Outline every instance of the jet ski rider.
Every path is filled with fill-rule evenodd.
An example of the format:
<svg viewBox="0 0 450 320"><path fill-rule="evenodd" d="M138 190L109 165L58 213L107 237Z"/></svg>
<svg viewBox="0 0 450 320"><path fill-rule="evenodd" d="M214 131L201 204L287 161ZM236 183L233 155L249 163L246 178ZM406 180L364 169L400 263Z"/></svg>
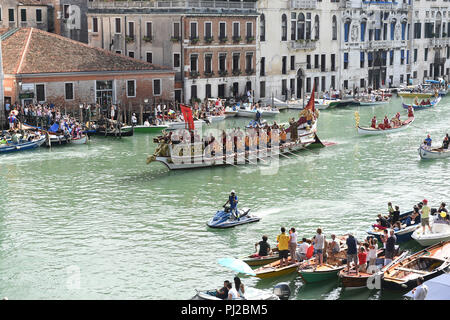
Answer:
<svg viewBox="0 0 450 320"><path fill-rule="evenodd" d="M236 195L234 190L232 190L228 200L225 204L224 207L229 203L231 212L236 219L239 219L239 215L237 210L238 198Z"/></svg>

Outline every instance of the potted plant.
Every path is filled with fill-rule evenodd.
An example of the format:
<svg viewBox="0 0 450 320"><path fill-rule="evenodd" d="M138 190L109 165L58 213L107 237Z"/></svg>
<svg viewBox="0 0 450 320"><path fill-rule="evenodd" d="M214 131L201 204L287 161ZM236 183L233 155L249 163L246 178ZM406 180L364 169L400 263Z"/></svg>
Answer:
<svg viewBox="0 0 450 320"><path fill-rule="evenodd" d="M234 69L232 72L233 75L236 76L240 75L241 74L241 70L239 69Z"/></svg>
<svg viewBox="0 0 450 320"><path fill-rule="evenodd" d="M252 43L255 39L254 37L250 36L248 38L247 36L247 41L248 43Z"/></svg>
<svg viewBox="0 0 450 320"><path fill-rule="evenodd" d="M152 38L147 36L144 36L143 39L144 42L152 42Z"/></svg>
<svg viewBox="0 0 450 320"><path fill-rule="evenodd" d="M197 78L199 76L199 72L197 71L190 71L190 77L193 78Z"/></svg>
<svg viewBox="0 0 450 320"><path fill-rule="evenodd" d="M205 43L213 43L211 42L215 39L212 37L205 37L204 39Z"/></svg>
<svg viewBox="0 0 450 320"><path fill-rule="evenodd" d="M171 40L173 42L178 42L181 40L177 37L171 37L170 41Z"/></svg>
<svg viewBox="0 0 450 320"><path fill-rule="evenodd" d="M198 43L199 39L198 37L194 37L192 38L191 39L191 43L194 44Z"/></svg>
<svg viewBox="0 0 450 320"><path fill-rule="evenodd" d="M222 37L220 38L219 39L220 43L225 43L229 40L228 39L227 37Z"/></svg>
<svg viewBox="0 0 450 320"><path fill-rule="evenodd" d="M126 43L129 43L134 42L134 36L126 36L125 41L126 39Z"/></svg>
<svg viewBox="0 0 450 320"><path fill-rule="evenodd" d="M240 38L242 37L237 36L233 37L233 42L235 43L239 43L242 39Z"/></svg>
<svg viewBox="0 0 450 320"><path fill-rule="evenodd" d="M219 75L222 77L226 76L228 74L227 70L221 70L220 72L219 70Z"/></svg>

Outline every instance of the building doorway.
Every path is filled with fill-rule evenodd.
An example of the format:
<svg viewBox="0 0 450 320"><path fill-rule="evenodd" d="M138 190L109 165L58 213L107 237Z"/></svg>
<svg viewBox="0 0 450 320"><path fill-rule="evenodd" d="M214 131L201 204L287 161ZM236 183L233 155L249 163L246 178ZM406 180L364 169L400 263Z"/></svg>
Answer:
<svg viewBox="0 0 450 320"><path fill-rule="evenodd" d="M302 98L303 86L303 73L301 69L300 68L297 72L296 79L296 95L297 99L298 99Z"/></svg>

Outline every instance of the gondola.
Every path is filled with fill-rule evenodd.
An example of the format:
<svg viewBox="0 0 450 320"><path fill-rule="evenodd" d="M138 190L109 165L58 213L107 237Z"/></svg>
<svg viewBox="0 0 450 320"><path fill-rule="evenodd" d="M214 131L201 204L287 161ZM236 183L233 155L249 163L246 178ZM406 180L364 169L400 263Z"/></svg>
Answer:
<svg viewBox="0 0 450 320"><path fill-rule="evenodd" d="M402 102L402 104L403 108L408 109L409 107L413 107L414 109L415 110L426 109L434 107L440 102L442 98L439 96L428 104L423 105L419 104L420 105L412 104L406 104Z"/></svg>
<svg viewBox="0 0 450 320"><path fill-rule="evenodd" d="M360 127L358 124L357 128L358 134L365 135L374 135L392 133L404 130L410 126L414 121L414 115L413 117L409 117L407 120L403 121L401 126L394 127L385 129L368 127Z"/></svg>

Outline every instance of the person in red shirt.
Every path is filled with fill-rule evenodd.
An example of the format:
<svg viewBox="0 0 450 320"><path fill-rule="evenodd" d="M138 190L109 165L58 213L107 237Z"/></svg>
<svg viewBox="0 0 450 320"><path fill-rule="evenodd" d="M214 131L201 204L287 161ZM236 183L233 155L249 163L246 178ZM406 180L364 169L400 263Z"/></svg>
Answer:
<svg viewBox="0 0 450 320"><path fill-rule="evenodd" d="M387 116L387 114L384 119L384 127L385 129L390 128L391 128L390 123L389 125L389 120Z"/></svg>
<svg viewBox="0 0 450 320"><path fill-rule="evenodd" d="M362 246L360 247L360 251L358 254L358 268L360 272L366 272L367 254L364 247Z"/></svg>
<svg viewBox="0 0 450 320"><path fill-rule="evenodd" d="M408 108L408 117L414 117L413 108L414 107L410 106Z"/></svg>
<svg viewBox="0 0 450 320"><path fill-rule="evenodd" d="M375 129L377 128L377 122L376 117L375 115L372 119L371 127Z"/></svg>

